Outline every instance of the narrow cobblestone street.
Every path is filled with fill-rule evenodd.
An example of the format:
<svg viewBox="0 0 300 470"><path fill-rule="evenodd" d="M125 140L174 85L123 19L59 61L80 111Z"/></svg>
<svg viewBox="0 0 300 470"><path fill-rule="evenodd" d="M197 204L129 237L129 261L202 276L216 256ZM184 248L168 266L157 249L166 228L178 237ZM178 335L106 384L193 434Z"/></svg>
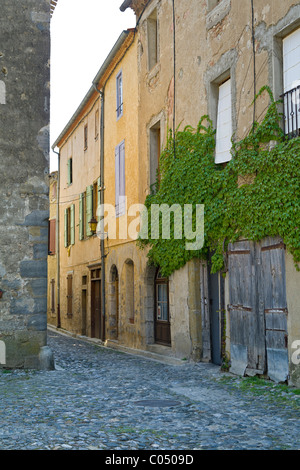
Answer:
<svg viewBox="0 0 300 470"><path fill-rule="evenodd" d="M55 355L56 370L51 372L39 371L0 371L0 417L1 421L0 438L0 449L33 450L41 449L108 450L243 450L300 449L300 396L289 391L278 393L278 386L269 387L267 393L254 394L241 388L242 379L220 372L219 367L209 364L193 364L171 365L138 356L134 356L98 346L85 341L50 331L48 335L48 343ZM277 398L272 397L277 389ZM266 385L261 391L266 391Z"/></svg>

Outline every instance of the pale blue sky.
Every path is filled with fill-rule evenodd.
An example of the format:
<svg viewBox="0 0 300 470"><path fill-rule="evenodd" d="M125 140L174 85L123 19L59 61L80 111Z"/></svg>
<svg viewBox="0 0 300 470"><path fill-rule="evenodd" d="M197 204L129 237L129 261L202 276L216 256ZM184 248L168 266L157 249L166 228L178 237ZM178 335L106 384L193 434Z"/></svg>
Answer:
<svg viewBox="0 0 300 470"><path fill-rule="evenodd" d="M135 16L132 10L128 9L123 13L118 9L124 0L59 0L51 21L51 111L50 134L50 147L52 145L74 113L91 86L94 78L122 31L135 26ZM50 159L50 171L55 171L57 167L57 156L51 152Z"/></svg>

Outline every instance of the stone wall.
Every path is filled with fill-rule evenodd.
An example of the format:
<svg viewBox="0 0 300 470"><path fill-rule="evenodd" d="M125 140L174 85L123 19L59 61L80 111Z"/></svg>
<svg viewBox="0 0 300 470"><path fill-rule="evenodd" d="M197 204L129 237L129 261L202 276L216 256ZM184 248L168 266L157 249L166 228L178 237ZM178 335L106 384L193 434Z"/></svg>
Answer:
<svg viewBox="0 0 300 470"><path fill-rule="evenodd" d="M2 347L5 351L0 361L2 366L13 368L52 368L53 360L51 352L46 345L47 317L47 272L48 226L49 107L50 89L49 83L50 69L50 15L49 0L2 0L0 22L0 193L2 204L0 210L0 287L2 294L0 301L0 338Z"/></svg>

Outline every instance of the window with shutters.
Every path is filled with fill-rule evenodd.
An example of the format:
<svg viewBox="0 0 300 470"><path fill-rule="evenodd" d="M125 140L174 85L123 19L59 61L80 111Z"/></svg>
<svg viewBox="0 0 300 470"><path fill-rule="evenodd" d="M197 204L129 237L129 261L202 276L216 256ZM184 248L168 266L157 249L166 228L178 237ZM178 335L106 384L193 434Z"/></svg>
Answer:
<svg viewBox="0 0 300 470"><path fill-rule="evenodd" d="M117 76L116 81L116 103L117 109L116 108L117 117L117 121L123 114L123 80L122 71L120 71Z"/></svg>
<svg viewBox="0 0 300 470"><path fill-rule="evenodd" d="M283 40L283 82L284 92L283 96L284 108L284 119L285 133L288 138L296 137L300 135L300 28L299 28L287 36Z"/></svg>
<svg viewBox="0 0 300 470"><path fill-rule="evenodd" d="M126 207L125 198L125 143L123 140L115 149L115 202L116 218L125 214Z"/></svg>
<svg viewBox="0 0 300 470"><path fill-rule="evenodd" d="M72 184L73 180L73 159L71 158L69 158L67 164L67 184L70 185Z"/></svg>
<svg viewBox="0 0 300 470"><path fill-rule="evenodd" d="M64 216L64 246L67 247L75 244L75 206L73 203L71 206L65 209Z"/></svg>
<svg viewBox="0 0 300 470"><path fill-rule="evenodd" d="M231 83L231 79L226 80L226 81L219 85L218 90L217 123L216 130L216 142L215 163L225 163L231 160L231 149L232 145L231 141L232 135L232 110Z"/></svg>
<svg viewBox="0 0 300 470"><path fill-rule="evenodd" d="M56 249L55 240L56 242L56 219L50 219L48 223L48 254L51 255L55 255Z"/></svg>
<svg viewBox="0 0 300 470"><path fill-rule="evenodd" d="M72 315L73 311L72 309L73 305L73 278L72 274L69 274L67 277L67 315Z"/></svg>

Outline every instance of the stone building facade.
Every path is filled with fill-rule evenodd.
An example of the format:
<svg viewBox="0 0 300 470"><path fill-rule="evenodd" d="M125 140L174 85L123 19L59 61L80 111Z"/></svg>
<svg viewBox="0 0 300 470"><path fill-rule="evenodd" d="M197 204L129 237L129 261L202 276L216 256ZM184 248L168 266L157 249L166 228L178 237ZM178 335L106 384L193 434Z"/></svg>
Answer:
<svg viewBox="0 0 300 470"><path fill-rule="evenodd" d="M251 106L256 92L264 85L269 85L277 100L285 90L286 77L291 73L284 64L294 59L293 68L299 70L299 54L289 54L286 48L299 50L300 5L298 1L236 0L125 0L119 9L133 8L137 18L133 53L125 56L124 63L131 60L130 79L134 85L130 98L124 93L124 115L112 118L110 114L118 102L117 75L111 75L111 94L105 92L103 157L104 161L104 186L100 183L103 193L99 200L116 205L116 179L120 183L116 157L119 143L125 141L125 191L117 195L135 195L129 200L128 209L133 202L143 204L155 179L160 153L166 144L168 132L187 125L195 128L203 115L209 115L217 132L216 165L224 166L231 158L229 143L233 134L238 141L248 133L255 119L261 120L268 105L266 96L257 102L254 117ZM277 381L290 381L299 385L299 370L292 360L295 342L299 340L299 291L296 286L300 279L291 257L278 239L268 239L255 246L242 239L228 253L230 267L225 277L220 273L211 275L208 261L195 259L166 279L161 277L159 269L147 265L147 253L139 249L126 233L123 241L114 239L109 232L99 253L100 240L96 237L84 243L97 246L89 259L80 247L83 258L75 262L79 234L77 225L80 215L79 202L74 202L75 218L75 243L66 244L59 264L65 273L60 277L61 289L66 289L60 306L70 298L67 292L67 276L78 276L70 317L67 307L61 308L61 318L65 316L64 327L75 333L101 338L107 345L198 361L210 361L221 365L225 337L232 373L265 375ZM237 254L251 254L254 249L261 254L257 264L270 262L270 289L282 292L280 305L264 305L269 323L262 333L267 358L262 366L259 354L253 364L249 362L249 353L256 340L256 332L251 335L251 344L244 341L235 325L253 310L251 306L236 305L232 289L234 276L241 277L234 259ZM61 178L67 181L68 161L75 154L69 134L75 122L71 122L55 143L61 151ZM81 149L80 165L84 165L84 120L89 117L88 107L94 103L85 101L75 118ZM98 280L101 285L101 307L95 308L100 298L92 302L92 292ZM103 321L96 334L92 329L92 308ZM266 345L266 335L278 335L285 340L280 344ZM126 141L134 135L136 139L128 155ZM90 179L96 184L99 173L98 166ZM87 307L83 309L80 297L84 289ZM89 316L88 329L82 328L82 319ZM123 212L114 218L118 229ZM85 190L78 187L69 194L80 194ZM85 274L79 270L85 259ZM61 228L59 237L62 243L64 235ZM279 264L273 266L273 254ZM217 133L221 128L227 130L221 135ZM133 109L134 119L128 119ZM119 132L125 120L126 128ZM97 85L102 92L103 82ZM65 191L59 198L67 198ZM247 276L257 267L252 266ZM61 211L60 220L66 217Z"/></svg>
<svg viewBox="0 0 300 470"><path fill-rule="evenodd" d="M50 0L27 0L23 2L15 0L3 0L1 4L0 35L0 70L0 174L1 182L0 186L2 205L0 216L1 221L0 236L0 287L1 291L0 308L0 338L2 349L1 366L12 368L53 368L52 354L47 345L47 257L48 235L48 185L49 147L50 51Z"/></svg>

